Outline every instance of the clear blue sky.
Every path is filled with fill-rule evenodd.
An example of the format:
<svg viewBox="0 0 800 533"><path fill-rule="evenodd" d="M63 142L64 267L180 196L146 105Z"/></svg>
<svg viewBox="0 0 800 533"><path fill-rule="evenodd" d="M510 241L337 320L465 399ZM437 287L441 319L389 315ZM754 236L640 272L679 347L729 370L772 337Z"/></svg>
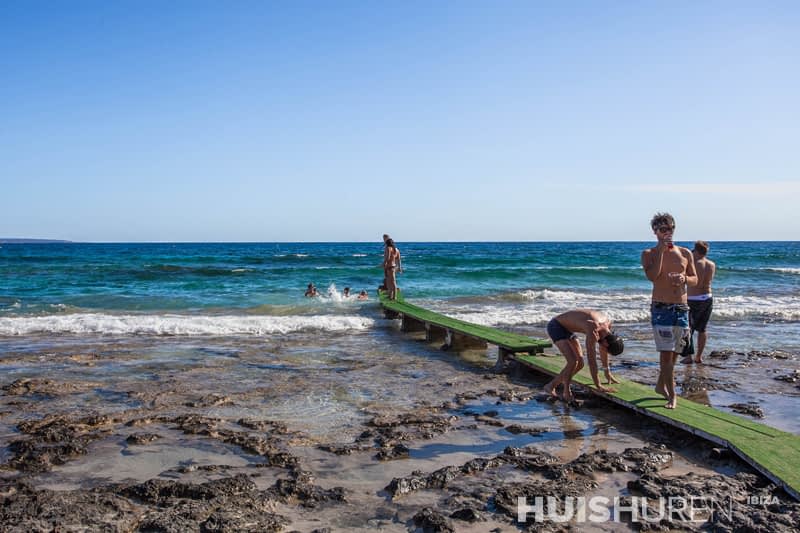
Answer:
<svg viewBox="0 0 800 533"><path fill-rule="evenodd" d="M677 240L800 239L800 2L630 1L521 2L157 1L5 1L0 4L0 237L58 238L82 241L371 241L387 231L399 241L478 240L650 240L649 219L656 210L668 210L678 219Z"/></svg>

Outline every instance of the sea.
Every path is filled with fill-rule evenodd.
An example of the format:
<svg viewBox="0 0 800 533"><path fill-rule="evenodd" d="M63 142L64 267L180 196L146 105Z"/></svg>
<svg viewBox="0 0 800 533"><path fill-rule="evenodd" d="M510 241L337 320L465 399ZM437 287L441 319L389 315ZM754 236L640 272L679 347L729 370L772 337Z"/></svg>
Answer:
<svg viewBox="0 0 800 533"><path fill-rule="evenodd" d="M375 296L382 279L382 242L348 243L91 243L1 244L0 250L0 386L22 378L78 379L102 384L84 391L62 407L130 409L132 400L120 390L139 380L157 380L191 370L214 367L196 384L230 392L243 384L303 376L285 399L260 406L260 415L301 423L310 434L332 435L373 401L412 405L420 378L446 380L452 366L414 367L427 358L455 357L401 333L397 321L385 318ZM607 313L626 342L626 351L611 362L616 375L654 384L658 363L649 323L650 284L640 265L640 254L651 242L398 242L404 269L397 281L407 301L457 318L545 339L545 322L572 307L594 308ZM703 373L720 386L705 392L700 400L725 410L735 403L757 403L764 409L766 423L800 434L796 411L800 391L789 375L800 367L800 242L712 242L709 256L718 266L713 288L715 301ZM472 355L463 363L480 371L493 363L497 353L491 349ZM318 298L303 297L307 284L314 283L321 293ZM363 289L369 294L367 301L354 298ZM370 361L387 361L364 370ZM342 296L348 286L353 297Z"/></svg>

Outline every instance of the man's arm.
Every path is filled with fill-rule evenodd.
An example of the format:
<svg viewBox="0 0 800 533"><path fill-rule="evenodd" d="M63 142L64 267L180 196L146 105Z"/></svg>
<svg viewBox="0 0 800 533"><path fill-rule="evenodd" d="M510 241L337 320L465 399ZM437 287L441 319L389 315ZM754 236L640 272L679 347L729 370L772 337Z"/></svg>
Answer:
<svg viewBox="0 0 800 533"><path fill-rule="evenodd" d="M614 390L603 386L599 383L597 360L597 348L596 350L597 343L594 332L588 333L587 331L586 340L587 363L588 361L591 376L597 389L603 392L614 392ZM603 365L608 366L607 357L606 353L606 358ZM601 355L603 351L601 346Z"/></svg>
<svg viewBox="0 0 800 533"><path fill-rule="evenodd" d="M644 250L641 256L641 262L647 278L653 283L661 274L664 250L659 245L652 249Z"/></svg>
<svg viewBox="0 0 800 533"><path fill-rule="evenodd" d="M607 384L616 383L620 383L612 375L610 371L609 355L607 350L603 345L599 345L600 356L602 367L604 371L605 376Z"/></svg>
<svg viewBox="0 0 800 533"><path fill-rule="evenodd" d="M696 286L698 283L698 278L694 262L694 259L692 254L689 250L684 248L682 251L685 258L686 256L688 260L685 276L685 282L687 286Z"/></svg>

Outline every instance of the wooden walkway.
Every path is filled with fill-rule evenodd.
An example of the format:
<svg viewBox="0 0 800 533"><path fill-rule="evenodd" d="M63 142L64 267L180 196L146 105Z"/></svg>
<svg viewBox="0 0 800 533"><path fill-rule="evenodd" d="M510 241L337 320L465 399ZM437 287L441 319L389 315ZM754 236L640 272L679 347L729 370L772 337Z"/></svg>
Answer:
<svg viewBox="0 0 800 533"><path fill-rule="evenodd" d="M500 330L448 317L405 302L400 292L396 300L389 300L384 291L379 291L379 300L388 317L401 319L401 329L406 332L425 331L427 341L444 341L444 349L477 348L486 348L488 343L499 347L498 364L510 355L517 353L542 353L544 349L553 346L550 342Z"/></svg>
<svg viewBox="0 0 800 533"><path fill-rule="evenodd" d="M584 386L594 394L646 416L692 433L730 450L796 499L800 501L800 437L771 427L682 398L678 399L678 407L672 410L664 408L665 399L649 387L619 378L621 383L613 386L615 393L604 393L595 389L589 371L585 368L574 377L574 382ZM461 347L456 341L449 345L446 337L464 336L484 344L489 343L499 346L499 362L510 357L529 368L551 376L559 373L565 363L562 356L540 355L545 347L551 347L551 342L531 338L450 318L404 302L401 297L398 301L389 301L383 293L379 293L379 301L388 315L401 318L404 331L426 331L427 340L436 340L435 331L445 331L446 346Z"/></svg>

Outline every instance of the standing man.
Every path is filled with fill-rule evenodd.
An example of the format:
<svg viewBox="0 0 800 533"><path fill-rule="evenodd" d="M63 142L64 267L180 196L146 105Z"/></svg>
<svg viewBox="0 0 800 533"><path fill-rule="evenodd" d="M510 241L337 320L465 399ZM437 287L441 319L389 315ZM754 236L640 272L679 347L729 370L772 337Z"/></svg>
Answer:
<svg viewBox="0 0 800 533"><path fill-rule="evenodd" d="M653 284L651 310L651 323L653 327L656 347L660 354L660 371L655 390L667 399L666 408L673 409L677 406L677 398L675 390L674 369L678 354L682 352L689 335L689 308L687 302L687 286L697 285L697 277L691 252L686 248L673 245L673 238L675 223L674 219L669 213L656 213L651 220L651 227L657 239L657 246L642 251L641 262L646 275Z"/></svg>
<svg viewBox="0 0 800 533"><path fill-rule="evenodd" d="M692 354L696 355L693 362L702 364L702 356L707 340L706 328L712 312L713 300L711 286L715 273L716 267L715 263L706 257L709 250L709 244L705 241L696 241L692 253L695 268L698 280L697 285L688 287L688 303L690 311L689 319L690 329L689 342L682 352L683 358L681 363L688 364L693 363ZM695 354L693 337L697 330L697 350Z"/></svg>

